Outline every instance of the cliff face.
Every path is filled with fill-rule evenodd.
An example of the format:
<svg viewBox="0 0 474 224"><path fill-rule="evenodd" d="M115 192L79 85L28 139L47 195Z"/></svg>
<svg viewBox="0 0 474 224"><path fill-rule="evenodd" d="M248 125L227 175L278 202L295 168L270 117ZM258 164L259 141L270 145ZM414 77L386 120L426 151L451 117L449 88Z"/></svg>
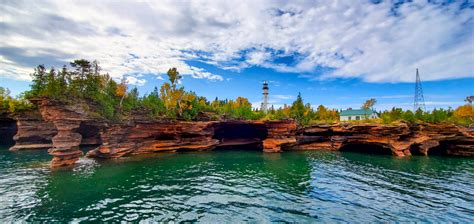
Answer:
<svg viewBox="0 0 474 224"><path fill-rule="evenodd" d="M220 142L216 139L212 138L214 131L213 126L213 122L167 122L159 121L153 122L133 121L126 124L112 124L102 130L100 134L102 141L102 145L94 150L88 151L87 157L109 158L115 158L127 155L142 154L166 151L195 151L212 149Z"/></svg>
<svg viewBox="0 0 474 224"><path fill-rule="evenodd" d="M38 105L41 116L23 116L17 118L18 131L15 137L16 144L11 150L35 148L50 148L49 153L54 157L50 166L55 167L73 165L84 153L79 149L79 145L97 145L98 147L88 152L86 156L105 159L156 152L195 151L228 148L250 148L268 152L280 152L286 150L323 150L358 151L369 153L391 154L397 156L420 155L451 155L474 156L474 144L473 131L465 128L447 124L426 124L415 126L404 124L392 125L356 124L321 124L299 129L294 121L197 121L193 122L175 121L151 121L141 114L136 112L127 122L115 123L90 118L84 108L78 105L63 105L51 100L40 99L34 102Z"/></svg>
<svg viewBox="0 0 474 224"><path fill-rule="evenodd" d="M413 154L430 155L428 154L439 155L445 155L468 156L474 156L474 130L447 124L438 125L430 124L424 124L414 129L414 137L409 139L414 142L413 143L410 149Z"/></svg>
<svg viewBox="0 0 474 224"><path fill-rule="evenodd" d="M33 102L39 107L39 110L44 120L48 122L52 122L57 130L56 134L52 139L52 146L47 152L54 157L51 162L51 166L54 167L68 166L73 164L84 154L79 148L83 139L82 135L79 132L82 123L91 125L91 119L87 119L87 114L83 107L79 105L63 105L57 102L43 99L40 99ZM104 122L98 121L94 121L94 123L99 126ZM97 136L93 136L93 138L97 138Z"/></svg>
<svg viewBox="0 0 474 224"><path fill-rule="evenodd" d="M22 114L5 116L0 116L0 136L2 136L0 143L15 144L9 149L12 151L38 149L49 149L53 147L53 138L58 134L58 130L55 124L54 120L65 120L59 116L61 115L51 116L56 113L54 109L49 108L45 120L39 110L26 112ZM101 145L101 140L99 134L98 135L101 123L94 120L82 120L77 131L81 136L80 146L97 145ZM62 125L60 121L58 125Z"/></svg>
<svg viewBox="0 0 474 224"><path fill-rule="evenodd" d="M15 141L15 145L10 148L11 151L23 150L26 149L47 149L52 147L52 138L57 134L57 130L52 122L48 122L43 119L41 115L37 112L31 112L15 116L16 122L16 127L17 131L13 139Z"/></svg>
<svg viewBox="0 0 474 224"><path fill-rule="evenodd" d="M268 132L268 136L263 142L263 151L268 152L281 152L282 146L287 146L296 143L295 135L297 127L296 122L292 121L267 121L266 125Z"/></svg>
<svg viewBox="0 0 474 224"><path fill-rule="evenodd" d="M405 156L414 154L427 155L431 152L435 154L457 155L474 156L474 140L472 131L465 128L449 124L424 124L412 127L405 124L393 125L377 125L365 124L361 125L341 124L321 124L302 129L298 131L296 143L287 147L286 150L316 150L320 149L339 150L345 150L349 151L356 147L363 148L362 145L373 146L372 152L384 154L392 154L398 156Z"/></svg>
<svg viewBox="0 0 474 224"><path fill-rule="evenodd" d="M96 149L88 152L87 156L91 157L106 158L115 158L130 155L150 153L164 151L191 151L210 150L216 147L243 147L256 146L267 152L279 152L281 145L297 142L294 136L296 129L296 123L292 121L273 121L269 122L255 121L192 122L175 121L162 122L164 121L147 122L143 120L137 120L124 124L113 124L106 128L101 133L102 145Z"/></svg>

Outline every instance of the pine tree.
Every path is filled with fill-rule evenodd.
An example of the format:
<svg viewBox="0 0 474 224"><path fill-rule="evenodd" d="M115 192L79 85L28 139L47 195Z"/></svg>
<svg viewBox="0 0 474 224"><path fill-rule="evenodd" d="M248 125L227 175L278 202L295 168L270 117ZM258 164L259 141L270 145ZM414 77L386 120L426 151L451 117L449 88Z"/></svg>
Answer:
<svg viewBox="0 0 474 224"><path fill-rule="evenodd" d="M300 125L303 125L303 120L305 112L305 108L302 97L301 98L301 93L299 93L296 100L293 103L290 110L290 114L291 118L295 119Z"/></svg>

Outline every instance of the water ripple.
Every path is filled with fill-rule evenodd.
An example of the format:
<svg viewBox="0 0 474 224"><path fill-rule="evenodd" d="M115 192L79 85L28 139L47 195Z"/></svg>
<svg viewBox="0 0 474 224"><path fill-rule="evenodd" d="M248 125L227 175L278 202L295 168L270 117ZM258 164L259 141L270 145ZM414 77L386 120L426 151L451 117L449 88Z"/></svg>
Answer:
<svg viewBox="0 0 474 224"><path fill-rule="evenodd" d="M162 221L189 222L304 222L404 222L408 221L423 222L472 222L474 211L474 189L472 181L474 177L474 160L465 158L436 158L418 157L399 159L393 157L331 152L300 152L271 155L248 151L160 154L106 161L99 161L83 158L73 170L50 171L47 167L49 156L44 152L13 153L1 150L0 156L0 220L7 222L21 221L58 222L138 221L146 223Z"/></svg>

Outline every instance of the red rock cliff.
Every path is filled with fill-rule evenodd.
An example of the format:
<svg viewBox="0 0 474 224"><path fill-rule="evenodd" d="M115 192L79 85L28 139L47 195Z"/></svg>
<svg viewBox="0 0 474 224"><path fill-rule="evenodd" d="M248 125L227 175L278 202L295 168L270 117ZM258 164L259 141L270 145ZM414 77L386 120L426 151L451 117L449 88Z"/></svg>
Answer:
<svg viewBox="0 0 474 224"><path fill-rule="evenodd" d="M17 132L13 138L16 144L9 149L12 151L22 150L27 149L47 149L52 147L52 138L57 134L57 130L53 123L45 121L42 117L37 111L32 111L34 112L25 113L15 116Z"/></svg>
<svg viewBox="0 0 474 224"><path fill-rule="evenodd" d="M80 144L100 145L96 148L88 152L86 156L100 158L114 158L132 155L165 151L210 150L216 147L243 147L251 145L266 152L279 152L283 150L351 150L359 148L369 148L375 152L381 152L401 156L416 154L426 155L433 154L474 156L474 150L473 131L465 128L448 124L427 124L412 126L406 124L390 125L360 124L321 124L299 129L294 121L196 121L192 122L178 121L153 121L137 113L128 121L120 123L112 123L90 118L82 107L78 105L63 105L51 100L40 99L34 102L39 106L39 110L43 119L35 120L23 118L18 119L19 124L17 142L29 143L26 141L18 141L24 138L35 139L35 134L40 133L43 137L47 132L52 138L52 146L48 152L54 157L51 163L52 167L73 165L84 154L79 148Z"/></svg>
<svg viewBox="0 0 474 224"><path fill-rule="evenodd" d="M111 124L101 132L102 145L96 149L88 152L87 156L91 157L106 158L115 158L127 155L141 154L166 151L206 150L214 147L220 142L212 137L214 132L212 122L189 122L153 121L149 122L139 121L133 121L126 124Z"/></svg>
<svg viewBox="0 0 474 224"><path fill-rule="evenodd" d="M390 125L362 124L358 125L348 124L320 124L305 128L298 131L296 143L287 147L287 150L316 150L320 149L339 150L351 145L370 145L379 146L379 150L388 149L393 155L400 156L405 156L415 154L428 155L430 150L439 150L448 155L455 155L474 156L474 142L473 133L466 128L449 124L423 124L415 126L410 126L406 124Z"/></svg>
<svg viewBox="0 0 474 224"><path fill-rule="evenodd" d="M263 142L263 150L266 152L280 152L282 146L290 145L296 143L295 133L297 128L296 122L289 120L282 121L268 121L265 123L268 131L268 137Z"/></svg>
<svg viewBox="0 0 474 224"><path fill-rule="evenodd" d="M39 110L44 120L48 122L52 122L57 130L57 134L52 139L53 147L48 150L49 154L53 156L53 160L51 162L51 167L57 167L73 165L84 153L79 148L83 139L79 131L81 127L81 123L86 123L92 121L87 116L85 109L80 105L65 105L55 101L44 99L32 100L39 108ZM96 125L100 125L101 121L95 121Z"/></svg>

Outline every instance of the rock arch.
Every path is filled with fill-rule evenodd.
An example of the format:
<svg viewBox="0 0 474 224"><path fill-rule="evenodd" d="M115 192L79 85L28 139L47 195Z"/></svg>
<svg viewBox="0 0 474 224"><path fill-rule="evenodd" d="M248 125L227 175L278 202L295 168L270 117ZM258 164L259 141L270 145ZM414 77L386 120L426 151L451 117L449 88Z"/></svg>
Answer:
<svg viewBox="0 0 474 224"><path fill-rule="evenodd" d="M231 149L233 148L246 149L263 150L263 140L267 138L268 132L266 128L264 123L258 122L231 121L230 121L225 122L219 122L214 125L214 133L212 138L219 140L219 144L217 145L215 149Z"/></svg>

